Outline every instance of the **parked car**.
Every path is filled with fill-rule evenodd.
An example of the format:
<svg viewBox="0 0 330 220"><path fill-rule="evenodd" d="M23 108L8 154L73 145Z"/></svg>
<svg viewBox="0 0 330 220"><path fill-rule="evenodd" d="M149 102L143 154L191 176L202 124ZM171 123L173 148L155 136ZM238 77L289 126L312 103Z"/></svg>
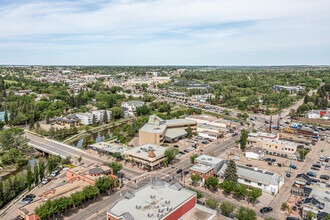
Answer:
<svg viewBox="0 0 330 220"><path fill-rule="evenodd" d="M329 176L327 175L321 175L320 178L321 179L329 180Z"/></svg>
<svg viewBox="0 0 330 220"><path fill-rule="evenodd" d="M286 177L290 178L291 176L291 175L287 173L286 176Z"/></svg>
<svg viewBox="0 0 330 220"><path fill-rule="evenodd" d="M182 169L178 169L176 173L178 174L182 172Z"/></svg>
<svg viewBox="0 0 330 220"><path fill-rule="evenodd" d="M271 158L271 162L275 162L277 160L273 158L272 160Z"/></svg>
<svg viewBox="0 0 330 220"><path fill-rule="evenodd" d="M277 163L275 162L272 164L275 166L277 166Z"/></svg>
<svg viewBox="0 0 330 220"><path fill-rule="evenodd" d="M175 148L179 148L179 146L178 145L174 145Z"/></svg>
<svg viewBox="0 0 330 220"><path fill-rule="evenodd" d="M286 217L286 220L301 220L299 218L295 217Z"/></svg>
<svg viewBox="0 0 330 220"><path fill-rule="evenodd" d="M183 151L187 153L190 151L186 149Z"/></svg>
<svg viewBox="0 0 330 220"><path fill-rule="evenodd" d="M261 211L259 212L263 213L267 213L272 211L274 210L270 207L265 207L259 210Z"/></svg>
<svg viewBox="0 0 330 220"><path fill-rule="evenodd" d="M280 163L276 164L279 166L277 167L282 167L282 164Z"/></svg>
<svg viewBox="0 0 330 220"><path fill-rule="evenodd" d="M24 204L29 204L36 196L33 194L29 194L27 195L20 201L19 202L19 203Z"/></svg>
<svg viewBox="0 0 330 220"><path fill-rule="evenodd" d="M178 152L183 155L184 155L186 154L182 151Z"/></svg>
<svg viewBox="0 0 330 220"><path fill-rule="evenodd" d="M184 175L190 174L189 173L189 171L184 171Z"/></svg>
<svg viewBox="0 0 330 220"><path fill-rule="evenodd" d="M44 185L48 183L50 180L51 179L46 178L44 179L43 179L41 183Z"/></svg>
<svg viewBox="0 0 330 220"><path fill-rule="evenodd" d="M297 167L293 165L289 165L289 167L293 168L291 169L296 169Z"/></svg>
<svg viewBox="0 0 330 220"><path fill-rule="evenodd" d="M269 160L268 165L272 165L272 162L270 161Z"/></svg>
<svg viewBox="0 0 330 220"><path fill-rule="evenodd" d="M247 167L252 167L252 165L250 164L246 164Z"/></svg>
<svg viewBox="0 0 330 220"><path fill-rule="evenodd" d="M315 173L310 171L308 172L307 173L308 176L316 177L318 175Z"/></svg>
<svg viewBox="0 0 330 220"><path fill-rule="evenodd" d="M313 170L319 171L320 169L316 167L311 167L312 171Z"/></svg>

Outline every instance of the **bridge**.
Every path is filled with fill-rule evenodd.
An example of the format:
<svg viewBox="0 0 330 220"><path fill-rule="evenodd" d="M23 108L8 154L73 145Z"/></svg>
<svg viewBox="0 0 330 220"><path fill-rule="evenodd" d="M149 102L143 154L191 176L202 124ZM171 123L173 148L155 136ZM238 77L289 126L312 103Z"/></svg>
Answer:
<svg viewBox="0 0 330 220"><path fill-rule="evenodd" d="M32 134L28 132L25 132L25 136L29 141L29 145L42 152L44 152L53 155L58 155L62 158L66 158L66 157L70 156L73 158L77 158L82 157L82 162L85 162L86 164L95 163L99 163L103 164L105 162L109 162L109 160L102 158L97 155L89 154L86 152L80 149L60 142L43 137L40 137ZM143 173L142 169L141 172L140 172L123 167L121 171L126 175L132 177L140 175Z"/></svg>

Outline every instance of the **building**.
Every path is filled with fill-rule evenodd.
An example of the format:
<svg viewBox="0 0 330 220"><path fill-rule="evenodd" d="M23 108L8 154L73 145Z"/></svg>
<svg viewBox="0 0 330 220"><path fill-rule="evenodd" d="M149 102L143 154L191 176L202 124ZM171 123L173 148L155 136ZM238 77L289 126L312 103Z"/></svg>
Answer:
<svg viewBox="0 0 330 220"><path fill-rule="evenodd" d="M164 161L166 157L164 153L167 148L162 146L151 144L144 144L133 148L129 148L124 151L125 158L126 160L130 160L134 159L135 163L137 163L140 168L153 169L154 169L163 165L163 161Z"/></svg>
<svg viewBox="0 0 330 220"><path fill-rule="evenodd" d="M81 124L88 125L94 124L93 123L93 117L95 118L95 122L98 123L104 122L105 114L107 114L107 122L111 120L111 111L105 110L96 110L89 113L79 113L75 115L80 119L81 119Z"/></svg>
<svg viewBox="0 0 330 220"><path fill-rule="evenodd" d="M306 118L313 119L320 119L320 112L315 110L311 110L306 113Z"/></svg>
<svg viewBox="0 0 330 220"><path fill-rule="evenodd" d="M186 130L189 128L191 129L193 133L197 131L197 124L195 121L184 119L180 119L164 120L155 115L150 116L148 121L139 131L139 145L150 143L151 144L159 145L165 142L173 142L178 140L183 137L184 137L188 134Z"/></svg>
<svg viewBox="0 0 330 220"><path fill-rule="evenodd" d="M78 179L79 180L83 180L84 182L88 182L89 184L94 185L97 179L98 178L102 176L108 176L112 178L117 178L113 173L113 169L107 166L101 164L95 163L88 166L82 166L84 165L77 166L68 170L66 170L66 182L74 181Z"/></svg>
<svg viewBox="0 0 330 220"><path fill-rule="evenodd" d="M293 142L284 140L280 140L278 139L278 135L268 134L267 136L256 133L252 133L248 135L247 144L248 145L250 145L254 147L258 147L262 148L267 151L265 152L268 153L276 153L289 154L293 154L296 152L298 144L297 144Z"/></svg>
<svg viewBox="0 0 330 220"><path fill-rule="evenodd" d="M329 194L330 188L330 184L321 183L317 180L311 178L305 174L298 174L295 179L294 183L291 189L291 193L296 196L298 196L303 199L302 208L302 217L305 218L307 217L307 212L312 212L316 217L315 219L325 220L327 215L330 214L330 198L325 195Z"/></svg>
<svg viewBox="0 0 330 220"><path fill-rule="evenodd" d="M272 195L276 195L279 190L284 184L284 177L276 173L271 172L266 170L261 170L256 167L248 167L243 165L237 164L236 165L237 169L238 183L239 183L261 189L264 192L268 193ZM224 164L218 173L217 172L218 176L223 177L225 171L227 167L227 164Z"/></svg>
<svg viewBox="0 0 330 220"><path fill-rule="evenodd" d="M300 91L304 91L305 89L305 87L299 86L288 86L278 85L274 85L273 88L273 90L279 92L284 89L288 90L290 93L291 94L295 94L299 92Z"/></svg>
<svg viewBox="0 0 330 220"><path fill-rule="evenodd" d="M126 101L128 102L123 102L121 103L121 107L124 107L128 109L130 115L132 115L136 112L136 108L140 107L144 105L144 102L142 101Z"/></svg>
<svg viewBox="0 0 330 220"><path fill-rule="evenodd" d="M70 115L68 115L61 117L57 118L56 122L61 125L70 126L79 126L81 122L81 119L80 119L74 114Z"/></svg>
<svg viewBox="0 0 330 220"><path fill-rule="evenodd" d="M22 216L25 220L40 220L40 217L34 212L35 208L47 202L47 200L54 200L63 197L69 197L73 192L82 191L86 187L91 185L95 185L96 180L100 177L106 175L116 179L117 177L112 174L113 172L112 168L107 167L100 164L95 163L88 166L82 166L82 165L66 170L66 181L51 189L41 194L38 194L34 201L28 204L24 205L18 209L18 215Z"/></svg>
<svg viewBox="0 0 330 220"><path fill-rule="evenodd" d="M175 220L179 219L195 207L197 199L197 196L195 192L185 189L178 183L172 183L172 184L162 181L157 181L146 185L143 187L135 191L125 193L123 197L117 200L107 211L107 220L114 220L123 219L127 220L140 219L153 219L151 218L166 220Z"/></svg>
<svg viewBox="0 0 330 220"><path fill-rule="evenodd" d="M220 127L213 125L206 124L202 124L198 123L197 126L197 131L198 135L207 138L216 139L224 136L228 131L228 129L224 127Z"/></svg>
<svg viewBox="0 0 330 220"><path fill-rule="evenodd" d="M245 151L245 157L252 159L254 159L259 160L260 158L264 157L265 153L265 150L263 148L257 147L248 147Z"/></svg>
<svg viewBox="0 0 330 220"><path fill-rule="evenodd" d="M196 175L196 174L200 175L200 183L204 184L207 179L212 176L212 177L215 176L220 169L223 165L225 161L223 159L214 157L207 155L200 155L199 157L195 158L195 162L194 160L195 165L190 168L191 171L191 175Z"/></svg>
<svg viewBox="0 0 330 220"><path fill-rule="evenodd" d="M124 113L124 117L128 117L129 116L129 112L128 108L122 107L120 108L122 108Z"/></svg>
<svg viewBox="0 0 330 220"><path fill-rule="evenodd" d="M119 154L124 155L124 153L127 148L119 144L107 142L99 142L88 146L89 148L93 150L98 151L105 153L109 152L110 156L111 155L114 153L121 153Z"/></svg>
<svg viewBox="0 0 330 220"><path fill-rule="evenodd" d="M223 120L212 116L206 115L190 115L192 116L187 116L186 119L196 121L198 124L203 125L207 125L214 126L218 127L225 128L229 125L228 124L227 122Z"/></svg>

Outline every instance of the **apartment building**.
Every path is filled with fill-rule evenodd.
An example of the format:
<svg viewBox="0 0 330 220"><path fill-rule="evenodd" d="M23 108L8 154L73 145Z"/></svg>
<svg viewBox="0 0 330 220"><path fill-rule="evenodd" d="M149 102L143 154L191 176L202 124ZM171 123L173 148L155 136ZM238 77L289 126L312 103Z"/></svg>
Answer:
<svg viewBox="0 0 330 220"><path fill-rule="evenodd" d="M123 102L121 103L121 107L124 107L128 109L130 115L133 115L136 111L137 108L143 106L145 103L142 101L126 101L128 102Z"/></svg>
<svg viewBox="0 0 330 220"><path fill-rule="evenodd" d="M107 114L107 120L110 121L111 119L111 111L105 110L96 110L89 113L79 113L75 115L81 120L81 124L86 125L91 125L93 122L93 116L95 117L95 121L96 123L103 122L105 114Z"/></svg>

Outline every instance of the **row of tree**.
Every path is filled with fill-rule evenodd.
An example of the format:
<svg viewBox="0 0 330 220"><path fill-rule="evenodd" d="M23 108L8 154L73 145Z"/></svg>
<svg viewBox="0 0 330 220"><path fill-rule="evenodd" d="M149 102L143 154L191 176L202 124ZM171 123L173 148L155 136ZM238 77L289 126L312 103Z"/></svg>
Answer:
<svg viewBox="0 0 330 220"><path fill-rule="evenodd" d="M35 208L34 212L35 211L41 219L48 219L53 216L58 214L63 213L67 210L73 207L79 207L83 202L94 199L95 197L100 195L100 193L104 193L113 188L115 183L115 179L105 176L103 177L99 177L96 181L95 186L87 186L81 191L76 192L72 193L69 197L63 197L53 200L47 200L47 202Z"/></svg>

